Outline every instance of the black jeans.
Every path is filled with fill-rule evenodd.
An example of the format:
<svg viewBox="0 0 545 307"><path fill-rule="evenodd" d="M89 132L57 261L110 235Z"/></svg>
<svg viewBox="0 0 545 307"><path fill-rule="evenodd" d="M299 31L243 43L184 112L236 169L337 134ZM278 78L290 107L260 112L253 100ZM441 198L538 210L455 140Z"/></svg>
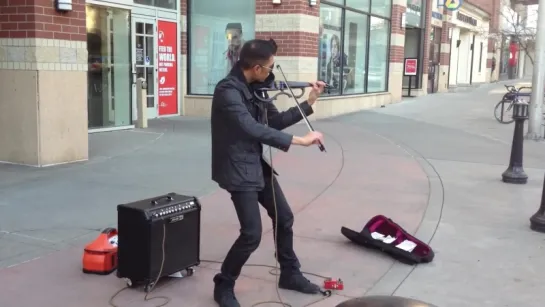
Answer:
<svg viewBox="0 0 545 307"><path fill-rule="evenodd" d="M298 273L300 268L300 264L293 248L293 232L292 228L294 220L294 216L282 190L275 177L272 183L270 174L265 174L265 188L259 192L235 191L230 193L240 224L240 235L234 243L228 253L221 267L221 278L233 284L240 274L242 268L250 256L258 247L260 243L262 234L262 222L260 216L259 203L265 208L273 223L273 232L275 225L275 215L274 200L276 202L278 222L277 237L277 256L282 274ZM273 200L273 184L275 198Z"/></svg>

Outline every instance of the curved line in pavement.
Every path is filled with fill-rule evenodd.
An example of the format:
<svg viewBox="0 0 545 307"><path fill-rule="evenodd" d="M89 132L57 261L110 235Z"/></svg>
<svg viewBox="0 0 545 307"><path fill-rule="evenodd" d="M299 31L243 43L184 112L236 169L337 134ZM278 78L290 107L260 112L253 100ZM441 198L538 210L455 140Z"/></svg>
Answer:
<svg viewBox="0 0 545 307"><path fill-rule="evenodd" d="M322 132L325 135L329 136L329 138L333 140L339 147L341 151L341 165L337 173L330 183L325 186L321 191L317 193L315 197L314 197L306 203L295 212L294 211L294 216L295 216L305 210L314 202L325 193L328 189L332 187L333 185L338 179L342 172L344 168L345 159L344 156L344 149L342 145L335 137L328 133ZM273 230L272 228L262 233L267 234Z"/></svg>
<svg viewBox="0 0 545 307"><path fill-rule="evenodd" d="M341 165L337 173L331 182L321 191L313 198L300 208L295 214L297 214L305 210L315 201L325 193L328 189L332 187L335 182L337 181L341 174L344 168L345 160L344 153L344 149L341 143L333 136L331 134L322 132L323 134L328 136L336 143L337 143L341 151Z"/></svg>
<svg viewBox="0 0 545 307"><path fill-rule="evenodd" d="M434 238L437 232L442 219L444 207L445 200L444 185L443 181L439 173L433 164L418 151L412 147L403 142L395 141L384 136L377 133L377 135L393 143L402 148L408 148L415 153L432 168L433 172L436 174L441 186L441 206L439 216L431 236L427 243L430 245ZM392 292L391 295L394 295L419 265L414 265L411 269L406 275L399 283ZM416 234L421 227L424 220L426 213L429 208L430 204L431 192L431 182L428 176L428 181L430 193L428 199L428 203L421 220L415 232ZM393 264L388 271L382 276L384 277L392 270ZM427 171L423 169L424 173Z"/></svg>
<svg viewBox="0 0 545 307"><path fill-rule="evenodd" d="M363 128L352 123L343 123L344 125L348 125L364 132L373 134L399 147L414 159L416 157L406 149L409 149L416 154L420 158L428 164L436 175L439 180L441 187L441 206L439 216L431 236L427 243L431 244L436 234L442 219L445 199L444 192L444 184L442 178L433 164L418 151L405 143L398 141L375 132L369 129ZM430 205L431 191L431 181L427 175L429 189L428 202L421 220L414 233L415 233L420 229ZM394 261L385 273L376 281L374 285L367 290L364 294L364 296L375 288L375 286L381 282L392 270L397 261ZM398 291L401 286L413 272L418 265L414 265L411 269L393 290L391 294L392 296ZM420 167L423 172L427 174L427 172L421 165Z"/></svg>

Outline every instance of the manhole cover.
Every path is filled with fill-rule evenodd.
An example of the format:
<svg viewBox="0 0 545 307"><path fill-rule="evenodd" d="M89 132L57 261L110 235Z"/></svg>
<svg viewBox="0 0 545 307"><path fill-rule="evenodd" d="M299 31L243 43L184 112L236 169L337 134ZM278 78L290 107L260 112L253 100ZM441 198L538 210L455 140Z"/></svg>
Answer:
<svg viewBox="0 0 545 307"><path fill-rule="evenodd" d="M437 307L437 306L417 300L408 298L393 296L368 296L364 297L358 298L348 300L336 306L337 307Z"/></svg>

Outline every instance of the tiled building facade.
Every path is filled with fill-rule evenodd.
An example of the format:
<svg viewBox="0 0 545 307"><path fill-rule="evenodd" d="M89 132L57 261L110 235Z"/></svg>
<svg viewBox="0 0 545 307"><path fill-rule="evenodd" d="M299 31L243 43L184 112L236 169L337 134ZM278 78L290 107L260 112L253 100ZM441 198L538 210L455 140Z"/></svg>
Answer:
<svg viewBox="0 0 545 307"><path fill-rule="evenodd" d="M486 32L495 25L494 8L485 0L466 2L457 10L448 10L435 0L318 0L314 6L309 0L281 0L277 5L271 0L110 0L73 0L69 11L57 11L52 0L8 0L0 5L0 111L0 161L13 163L43 166L88 159L88 133L131 128L136 117L136 97L135 80L142 76L148 83L147 112L149 118L171 116L207 116L210 110L211 96L214 86L228 71L240 43L251 38L274 38L279 45L277 60L288 79L301 81L326 80L334 89L332 93L323 97L316 107L314 118L321 118L399 102L408 94L408 77L404 76L404 58L418 59L417 75L411 78L411 95L425 95L475 83L489 82L491 49ZM278 101L279 107L291 107L293 102L286 99Z"/></svg>

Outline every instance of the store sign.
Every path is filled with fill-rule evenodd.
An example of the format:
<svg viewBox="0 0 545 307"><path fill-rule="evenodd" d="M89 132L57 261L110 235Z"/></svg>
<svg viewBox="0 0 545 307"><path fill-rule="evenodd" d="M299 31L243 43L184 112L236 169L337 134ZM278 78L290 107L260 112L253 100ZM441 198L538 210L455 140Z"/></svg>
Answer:
<svg viewBox="0 0 545 307"><path fill-rule="evenodd" d="M421 27L423 23L422 22L422 16L423 18L422 9L422 0L407 0L406 5L406 25L417 27Z"/></svg>
<svg viewBox="0 0 545 307"><path fill-rule="evenodd" d="M178 52L177 47L177 26L176 22L160 21L158 23L158 100L159 98L158 111L158 115L173 115L178 113L178 100L177 89L178 85L177 74L177 56Z"/></svg>
<svg viewBox="0 0 545 307"><path fill-rule="evenodd" d="M442 14L438 12L432 11L432 18L439 20L443 21L441 20L443 20L443 16Z"/></svg>
<svg viewBox="0 0 545 307"><path fill-rule="evenodd" d="M446 7L447 10L452 11L458 10L462 5L463 1L464 0L437 0L437 7Z"/></svg>
<svg viewBox="0 0 545 307"><path fill-rule="evenodd" d="M465 23L469 24L473 26L477 26L477 21L476 19L469 16L463 14L459 12L457 12L456 16L457 20L458 20Z"/></svg>
<svg viewBox="0 0 545 307"><path fill-rule="evenodd" d="M416 76L418 71L417 66L418 68L418 59L416 58L406 58L404 62L404 76Z"/></svg>

